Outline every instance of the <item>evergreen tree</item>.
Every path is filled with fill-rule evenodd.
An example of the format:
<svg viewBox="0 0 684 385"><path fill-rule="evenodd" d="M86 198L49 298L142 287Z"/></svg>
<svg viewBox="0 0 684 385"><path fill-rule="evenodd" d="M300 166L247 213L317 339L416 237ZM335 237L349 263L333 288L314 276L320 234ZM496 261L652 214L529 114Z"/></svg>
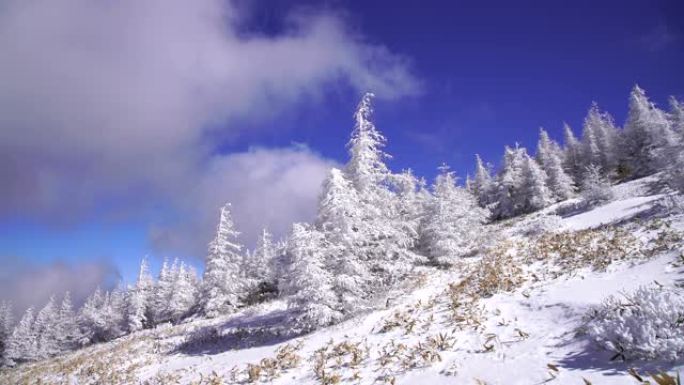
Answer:
<svg viewBox="0 0 684 385"><path fill-rule="evenodd" d="M523 212L532 212L548 206L552 201L552 193L547 187L546 182L548 178L545 172L538 164L538 163L523 151L523 162L522 177L523 181L521 197L524 203L522 202Z"/></svg>
<svg viewBox="0 0 684 385"><path fill-rule="evenodd" d="M371 294L371 285L372 279L366 255L360 252L366 240L364 232L365 224L362 209L359 204L358 193L352 184L339 169L332 168L323 186L323 192L319 200L318 215L316 226L325 237L325 250L321 250L330 260L329 268L332 272L334 277L333 287L335 291L341 300L341 307L347 312L351 312L366 302ZM305 235L302 225L292 229L294 234Z"/></svg>
<svg viewBox="0 0 684 385"><path fill-rule="evenodd" d="M589 165L586 169L581 187L581 194L585 201L591 204L593 204L610 199L613 194L608 181L602 174L599 167L595 165Z"/></svg>
<svg viewBox="0 0 684 385"><path fill-rule="evenodd" d="M563 131L564 129L564 145L563 164L566 171L573 179L576 184L582 179L582 146L575 136L572 130L568 124L564 124Z"/></svg>
<svg viewBox="0 0 684 385"><path fill-rule="evenodd" d="M618 159L618 145L619 133L610 114L600 111L595 101L590 108L584 123L585 129L591 132L592 138L585 141L583 140L585 165L594 164L600 166L604 173L610 173L616 170ZM598 155L596 155L594 147L597 147Z"/></svg>
<svg viewBox="0 0 684 385"><path fill-rule="evenodd" d="M276 277L273 268L273 264L275 256L275 250L271 235L265 227L257 240L257 245L253 252L248 254L245 258L245 264L244 269L250 293L255 293L260 291L267 290L274 285Z"/></svg>
<svg viewBox="0 0 684 385"><path fill-rule="evenodd" d="M186 267L184 263L181 263L174 273L173 286L173 290L169 300L168 309L169 317L174 323L178 323L181 319L188 315L197 304L198 294L196 284L197 279L194 275L194 271Z"/></svg>
<svg viewBox="0 0 684 385"><path fill-rule="evenodd" d="M150 274L147 259L143 258L140 265L139 272L135 285L128 290L127 303L127 330L130 332L138 331L151 324L152 320L150 312L150 303L154 288L154 280Z"/></svg>
<svg viewBox="0 0 684 385"><path fill-rule="evenodd" d="M0 367L8 364L7 350L10 336L11 338L12 331L12 325L13 321L11 305L4 301L0 303Z"/></svg>
<svg viewBox="0 0 684 385"><path fill-rule="evenodd" d="M46 358L59 353L59 349L56 332L58 321L58 310L56 306L54 296L49 299L47 304L38 312L33 325L33 333L36 339L37 346L36 357L41 358Z"/></svg>
<svg viewBox="0 0 684 385"><path fill-rule="evenodd" d="M77 318L79 329L79 334L81 338L79 342L83 346L91 343L105 341L106 321L102 309L105 299L99 286L86 300L82 307L79 310Z"/></svg>
<svg viewBox="0 0 684 385"><path fill-rule="evenodd" d="M544 129L540 129L540 137L537 148L537 160L547 176L546 184L553 194L556 200L564 200L569 198L573 195L574 189L574 184L572 179L563 169L561 157L562 153L559 146L550 138Z"/></svg>
<svg viewBox="0 0 684 385"><path fill-rule="evenodd" d="M169 321L171 317L169 313L169 304L173 291L175 272L178 267L178 260L175 258L171 266L166 259L163 262L156 284L154 286L151 303L153 322L157 324Z"/></svg>
<svg viewBox="0 0 684 385"><path fill-rule="evenodd" d="M635 86L630 95L629 112L623 135L623 140L621 144L621 161L628 170L632 177L641 177L657 171L664 165L659 162L664 158L662 153L676 142L676 137L671 129L668 121L664 112L657 108L650 102L641 88Z"/></svg>
<svg viewBox="0 0 684 385"><path fill-rule="evenodd" d="M492 203L493 199L492 195L495 187L493 179L491 175L490 168L484 164L480 156L476 153L476 172L471 184L471 189L473 194L477 199L480 206L485 207L491 203Z"/></svg>
<svg viewBox="0 0 684 385"><path fill-rule="evenodd" d="M480 243L482 231L482 225L486 222L488 211L478 206L476 198L466 190L456 185L456 179L453 172L450 172L448 166L442 166L433 188L433 196L428 207L428 212L421 227L422 244L431 261L438 264L452 264L457 258L471 253Z"/></svg>
<svg viewBox="0 0 684 385"><path fill-rule="evenodd" d="M514 149L506 146L504 155L503 166L497 178L496 189L494 195L495 205L493 209L494 217L498 219L509 218L523 212L524 208L523 185L524 181L523 174L523 169L525 161L525 154L523 149L517 147Z"/></svg>
<svg viewBox="0 0 684 385"><path fill-rule="evenodd" d="M71 294L67 291L64 296L58 311L57 316L56 332L55 333L57 341L58 351L63 352L72 350L76 348L80 337L78 331L78 326L71 299Z"/></svg>
<svg viewBox="0 0 684 385"><path fill-rule="evenodd" d="M355 245L355 253L359 254L368 266L368 271L373 271L376 277L368 283L377 289L393 282L404 275L411 265L420 260L420 256L413 252L412 248L416 240L405 232L403 226L397 226L400 216L398 212L397 196L390 188L391 176L383 160L389 156L382 151L386 140L377 130L371 119L373 110L371 103L373 94L367 93L362 99L355 114L355 125L349 144L350 159L345 169L345 175L356 190L362 219L357 229L359 242Z"/></svg>
<svg viewBox="0 0 684 385"><path fill-rule="evenodd" d="M285 280L283 281L281 291L287 296L289 306L297 310L292 323L303 330L312 330L319 326L327 325L338 321L342 315L337 309L337 299L331 284L333 278L326 268L326 257L323 251L327 249L324 234L305 224L295 223L293 227L288 242L287 254L289 262Z"/></svg>
<svg viewBox="0 0 684 385"><path fill-rule="evenodd" d="M684 103L679 102L674 96L669 97L670 107L670 111L668 115L671 123L671 127L674 132L680 135L680 137L684 137Z"/></svg>
<svg viewBox="0 0 684 385"><path fill-rule="evenodd" d="M37 340L33 327L34 319L34 312L33 308L28 308L19 322L14 329L8 341L6 353L6 362L10 365L21 362L30 361L36 359L38 355Z"/></svg>
<svg viewBox="0 0 684 385"><path fill-rule="evenodd" d="M242 261L241 251L243 247L236 241L239 234L235 229L230 212L230 204L226 204L222 209L215 239L210 243L203 280L201 300L201 306L204 314L209 317L213 317L232 312L240 305L245 291L244 277L241 271Z"/></svg>

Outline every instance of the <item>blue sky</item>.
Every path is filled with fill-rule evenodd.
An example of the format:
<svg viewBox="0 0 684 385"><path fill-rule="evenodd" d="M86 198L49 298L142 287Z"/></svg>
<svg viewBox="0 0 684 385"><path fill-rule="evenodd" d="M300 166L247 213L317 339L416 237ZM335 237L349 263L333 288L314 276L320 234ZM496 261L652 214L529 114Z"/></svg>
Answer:
<svg viewBox="0 0 684 385"><path fill-rule="evenodd" d="M564 120L579 133L581 121L593 100L623 124L629 89L637 82L657 104L664 105L669 95L684 96L684 5L679 1L423 1L419 2L371 1L225 2L206 0L195 8L163 9L154 0L140 10L135 2L125 2L120 11L161 18L157 24L131 22L129 37L117 31L122 19L77 8L41 22L28 11L19 14L20 2L11 2L0 14L9 27L0 34L0 47L16 50L16 61L0 59L0 79L11 83L0 95L0 126L5 133L0 148L10 160L0 172L7 187L0 212L0 255L37 268L58 261L70 264L107 262L126 280L133 279L140 256L150 255L155 267L163 256L182 256L201 266L202 246L209 237L214 210L219 201L232 200L245 230L247 244L261 223L282 231L290 221L310 218L318 184L328 166L345 162L353 109L365 88L377 92L376 125L387 137L392 170L409 168L431 180L439 163L448 162L462 177L471 169L475 152L497 164L504 145L516 142L533 149L540 126L558 140ZM201 25L206 18L187 18L224 13L236 20L229 31ZM53 32L66 30L93 40L57 41L60 51L51 52ZM44 27L34 35L22 33L23 16ZM35 52L46 51L57 70L45 71ZM253 179L250 169L269 162ZM40 77L41 85L20 78L25 69L27 79ZM286 211L275 202L293 202ZM110 23L86 23L99 17ZM249 199L258 195L264 204ZM245 61L227 60L233 55ZM56 91L44 91L49 83Z"/></svg>

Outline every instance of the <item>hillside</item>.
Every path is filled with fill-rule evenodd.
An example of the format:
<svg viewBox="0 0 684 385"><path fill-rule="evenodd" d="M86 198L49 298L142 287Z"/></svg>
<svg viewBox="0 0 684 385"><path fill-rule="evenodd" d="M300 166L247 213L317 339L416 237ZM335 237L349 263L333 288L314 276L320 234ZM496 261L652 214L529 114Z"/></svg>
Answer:
<svg viewBox="0 0 684 385"><path fill-rule="evenodd" d="M537 213L487 226L489 245L481 255L464 259L460 266L447 270L424 267L398 291L389 294L380 309L307 335L290 336L281 321L288 311L285 303L279 300L248 308L232 316L208 320L192 320L177 326L163 325L53 359L2 371L1 384L230 384L234 383L315 384L327 383L382 384L582 384L584 379L595 385L638 383L626 370L635 367L640 373L683 370L684 365L662 360L650 361L626 360L593 344L582 330L588 309L611 295L620 295L645 285L681 286L684 281L684 260L681 237L684 225L680 198L659 187L657 176L614 186L614 200L590 210L575 209L576 201L564 201Z"/></svg>

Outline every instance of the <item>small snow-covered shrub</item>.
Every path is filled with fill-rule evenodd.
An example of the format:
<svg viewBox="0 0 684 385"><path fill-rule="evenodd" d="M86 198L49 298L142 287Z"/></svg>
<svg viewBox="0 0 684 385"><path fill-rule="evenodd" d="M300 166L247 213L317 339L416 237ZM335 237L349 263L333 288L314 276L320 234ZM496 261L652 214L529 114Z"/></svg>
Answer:
<svg viewBox="0 0 684 385"><path fill-rule="evenodd" d="M621 297L611 296L606 299L603 304L590 310L587 316L586 330L590 338L603 347L616 353L616 358L620 357L624 359L661 359L674 360L684 355L684 293L680 290L654 285L637 289L634 293L625 295Z"/></svg>
<svg viewBox="0 0 684 385"><path fill-rule="evenodd" d="M528 236L535 236L557 230L561 227L562 219L559 215L541 215L539 216L535 216L521 223L518 227L521 234Z"/></svg>

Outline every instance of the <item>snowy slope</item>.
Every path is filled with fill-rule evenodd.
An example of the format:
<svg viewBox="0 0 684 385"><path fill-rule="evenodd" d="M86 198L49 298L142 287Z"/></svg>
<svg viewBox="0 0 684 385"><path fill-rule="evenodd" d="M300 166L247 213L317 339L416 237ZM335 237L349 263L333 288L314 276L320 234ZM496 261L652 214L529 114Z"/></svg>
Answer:
<svg viewBox="0 0 684 385"><path fill-rule="evenodd" d="M561 217L552 232L573 232L614 224L624 230L620 236L637 242L628 256L617 258L602 270L580 265L561 274L547 261L533 261L522 259L535 240L519 231L532 219L490 226L491 236L513 255L511 261L523 268L510 274L517 284L469 304L454 304L449 283L458 283L480 264L480 257L468 258L459 268L443 271L425 268L423 276L410 282L388 302L389 306L305 336L289 337L281 322L288 309L282 301L267 303L231 316L212 320L196 320L183 325L160 327L76 352L67 356L10 370L0 375L0 384L20 383L21 379L43 379L48 383L85 384L118 384L137 383L160 384L209 384L250 383L250 375L263 383L288 384L477 384L582 384L584 378L596 385L637 383L625 371L632 366L644 371L659 369L684 371L684 363L611 361L612 353L598 349L580 334L584 314L590 306L599 304L606 296L626 292L655 281L662 285L681 285L684 280L684 266L679 262L682 251L681 239L667 236L684 231L684 220L679 209L669 204L672 197L654 186L658 179L645 178L615 187L615 200L591 210Z"/></svg>

